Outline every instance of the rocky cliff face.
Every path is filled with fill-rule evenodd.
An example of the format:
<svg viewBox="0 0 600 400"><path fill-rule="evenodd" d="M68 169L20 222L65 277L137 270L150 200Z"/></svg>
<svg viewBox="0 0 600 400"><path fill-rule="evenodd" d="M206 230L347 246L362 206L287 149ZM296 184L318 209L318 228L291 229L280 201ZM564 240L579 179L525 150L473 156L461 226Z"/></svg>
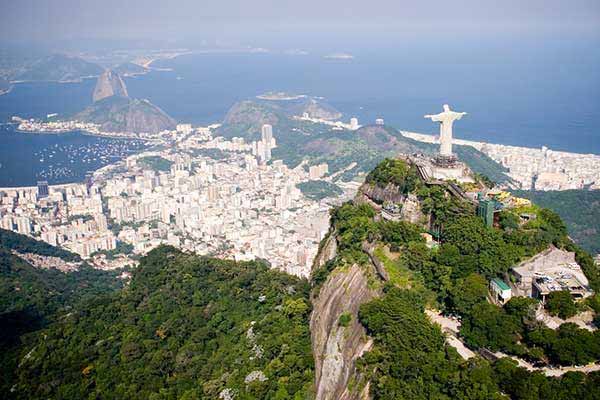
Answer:
<svg viewBox="0 0 600 400"><path fill-rule="evenodd" d="M386 202L401 203L405 201L406 196L400 192L399 188L391 183L384 187L381 187L377 185L364 183L359 190L358 196L364 195L374 202L380 205Z"/></svg>
<svg viewBox="0 0 600 400"><path fill-rule="evenodd" d="M125 84L119 74L116 73L111 70L107 70L98 78L93 94L93 101L96 102L108 97L115 96L128 98L128 93Z"/></svg>
<svg viewBox="0 0 600 400"><path fill-rule="evenodd" d="M337 269L331 272L325 282L313 295L313 310L310 323L313 353L315 360L315 391L317 400L360 399L368 399L368 384L356 370L356 360L369 350L372 343L358 319L358 312L361 305L376 296L377 292L369 287L367 268L353 265L347 269ZM315 262L315 267L320 267L336 256L337 246L334 232L325 238ZM340 324L340 318L343 314L350 317L349 323Z"/></svg>
<svg viewBox="0 0 600 400"><path fill-rule="evenodd" d="M314 261L314 268L322 267L325 263L334 258L337 254L337 244L335 231L330 231L324 239L317 255Z"/></svg>
<svg viewBox="0 0 600 400"><path fill-rule="evenodd" d="M352 265L347 271L333 271L313 301L314 307L310 322L313 352L315 358L316 400L358 399L366 398L368 390L366 384L356 370L356 360L369 350L372 344L364 329L358 320L358 312L361 305L375 297L377 293L369 288L367 276L363 267ZM346 327L339 323L341 314L349 315L351 319Z"/></svg>

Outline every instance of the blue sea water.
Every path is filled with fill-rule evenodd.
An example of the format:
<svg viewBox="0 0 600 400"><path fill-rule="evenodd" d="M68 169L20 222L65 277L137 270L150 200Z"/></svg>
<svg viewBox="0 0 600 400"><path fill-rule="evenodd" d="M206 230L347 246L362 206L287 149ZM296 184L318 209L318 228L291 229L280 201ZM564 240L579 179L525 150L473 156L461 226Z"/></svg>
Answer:
<svg viewBox="0 0 600 400"><path fill-rule="evenodd" d="M444 103L469 114L455 125L455 135L460 138L534 147L545 145L558 150L600 154L600 130L596 129L600 116L600 40L587 38L567 39L563 38L541 44L534 40L519 42L474 42L461 47L436 47L435 42L416 45L405 44L391 47L363 48L352 52L354 60L327 60L320 54L297 56L281 54L196 54L158 62L156 66L172 68L173 72L157 72L127 80L129 91L135 96L149 98L179 120L201 123L219 122L233 103L272 90L323 96L327 102L344 112L346 119L356 115L361 123L372 123L376 117L383 117L387 123L404 130L434 133L437 127L422 116L440 111Z"/></svg>
<svg viewBox="0 0 600 400"><path fill-rule="evenodd" d="M14 125L5 124L0 126L0 187L33 186L40 180L46 180L51 184L61 184L82 181L86 174L141 150L145 148L144 142L137 140L114 139L91 136L76 132L57 134L37 134L17 132Z"/></svg>
<svg viewBox="0 0 600 400"><path fill-rule="evenodd" d="M363 43L357 48L343 49L355 56L350 60L325 59L321 50L307 55L288 55L281 51L262 53L216 53L194 54L156 62L153 66L173 69L169 71L154 71L142 76L125 78L130 96L148 99L181 122L204 124L220 122L233 103L270 91L283 91L319 96L343 112L346 119L356 116L361 124L372 123L376 117L383 117L387 123L401 129L427 133L436 133L436 126L422 116L440 111L444 103L469 114L455 125L455 135L460 138L531 147L547 146L557 150L600 154L600 132L596 127L600 118L600 42L597 37L539 39L532 37L507 41L473 40L467 43L427 41L410 41L367 46ZM59 118L76 113L90 103L95 80L85 80L80 83L18 83L9 94L0 97L0 121L5 121L14 115L39 118L51 113L59 113ZM68 137L31 136L26 139L11 135L2 135L0 184L32 184L36 172L20 174L7 157L19 150L28 158L28 146L45 146L44 141L73 140ZM85 172L77 171L77 177L81 178Z"/></svg>

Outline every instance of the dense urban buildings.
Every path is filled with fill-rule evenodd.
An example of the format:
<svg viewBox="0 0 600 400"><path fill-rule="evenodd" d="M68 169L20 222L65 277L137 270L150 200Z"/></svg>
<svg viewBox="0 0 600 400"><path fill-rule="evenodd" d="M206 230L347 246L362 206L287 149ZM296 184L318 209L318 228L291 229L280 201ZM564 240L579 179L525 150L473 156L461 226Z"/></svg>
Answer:
<svg viewBox="0 0 600 400"><path fill-rule="evenodd" d="M241 260L260 258L268 260L272 266L297 275L307 276L318 245L328 228L328 203L307 199L296 186L300 182L319 179L328 173L327 164L289 169L279 160L271 161L271 150L276 144L271 125L264 125L261 140L249 144L239 137L229 141L211 136L209 127L192 130L190 126L177 126L184 135L174 149L139 154L98 171L84 183L49 187L41 181L38 187L1 189L1 227L39 238L53 245L60 245L86 258L116 250L119 244L129 244L133 255L143 254L164 242L186 250ZM211 156L216 151L219 157Z"/></svg>

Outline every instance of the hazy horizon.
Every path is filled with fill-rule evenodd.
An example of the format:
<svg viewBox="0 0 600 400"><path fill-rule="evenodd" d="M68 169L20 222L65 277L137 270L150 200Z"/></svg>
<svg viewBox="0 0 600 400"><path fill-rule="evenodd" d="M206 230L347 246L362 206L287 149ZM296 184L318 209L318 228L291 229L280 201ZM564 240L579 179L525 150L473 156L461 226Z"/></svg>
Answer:
<svg viewBox="0 0 600 400"><path fill-rule="evenodd" d="M248 2L237 0L222 1L217 4L203 4L193 1L166 2L154 0L146 1L135 0L126 2L113 0L92 1L57 0L52 2L41 0L26 0L18 2L3 1L0 17L0 28L2 43L29 42L49 46L89 45L120 46L128 43L142 46L165 45L196 47L218 44L224 45L287 46L350 46L358 42L375 43L388 40L438 39L445 41L450 39L475 37L492 39L505 38L516 39L520 36L537 39L555 39L563 37L600 37L600 2L589 0L564 1L554 0L549 1L535 0L524 3L516 0L505 1L500 4L470 0L447 2L432 1L418 2L379 0L368 2L334 0L327 2L312 0L291 3L272 0L263 0Z"/></svg>

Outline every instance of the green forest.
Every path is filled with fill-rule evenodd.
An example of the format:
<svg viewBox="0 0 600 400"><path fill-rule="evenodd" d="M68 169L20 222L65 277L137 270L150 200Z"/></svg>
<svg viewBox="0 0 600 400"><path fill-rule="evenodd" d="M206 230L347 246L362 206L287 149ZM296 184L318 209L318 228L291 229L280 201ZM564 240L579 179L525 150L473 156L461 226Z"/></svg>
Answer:
<svg viewBox="0 0 600 400"><path fill-rule="evenodd" d="M564 191L515 191L514 194L518 196L527 198L539 205L554 210L562 219L565 223L572 239L582 247L593 254L600 254L600 190L568 190Z"/></svg>
<svg viewBox="0 0 600 400"><path fill-rule="evenodd" d="M538 300L514 296L504 307L488 303L488 279L502 276L515 264L552 245L574 252L594 291L600 290L600 273L591 256L568 238L566 225L556 213L540 206L528 209L537 216L526 223L518 223L518 210L502 210L496 227L487 227L476 214L473 205L450 194L444 185L426 186L406 161L386 159L367 176L367 184L396 186L399 192L415 194L434 228L439 245L429 247L423 236L431 226L379 219L374 208L367 203L347 202L331 210L331 232L337 240L337 256L313 271L310 282L271 269L261 261L237 262L189 254L168 246L157 247L141 259L128 284L116 278L119 272L95 271L73 254L22 235L0 230L0 360L2 367L0 399L213 399L217 398L299 400L314 398L314 366L309 325L312 298L331 274L343 273L351 263L370 269L372 257L378 257L390 274L387 283L370 273L369 285L381 295L361 306L357 317L374 344L357 362L358 371L370 382L370 392L374 399L600 399L600 373L569 372L559 377L549 377L540 372L529 372L509 358L489 360L480 356L465 360L445 342L445 333L424 314L428 308L461 318L460 338L470 349L496 351L520 357L539 367L582 365L600 360L600 335L566 322L553 331L532 318ZM550 314L567 317L586 309L600 316L600 297L596 295L576 304L565 293L555 292L545 306ZM58 257L80 263L79 271L70 273L34 268L11 250ZM343 328L356 321L355 316L344 312L336 321Z"/></svg>
<svg viewBox="0 0 600 400"><path fill-rule="evenodd" d="M553 331L530 317L537 300L517 296L502 308L487 301L489 279L501 276L517 263L552 245L573 251L595 291L600 290L600 274L590 255L569 240L565 225L556 213L544 208L533 208L538 218L524 225L514 224L515 211L504 211L498 227L487 227L468 205L450 195L441 186L428 187L415 178L410 166L401 160L385 160L367 177L367 181L382 186L392 183L403 192L413 191L439 228L440 246L428 248L420 234L424 232L424 227L404 222L395 222L375 219L375 210L369 205L349 202L332 211L332 223L338 239L339 252L336 258L313 272L313 285L318 288L332 271L342 271L348 263L359 263L367 268L369 261L363 243L375 244L395 254L394 260L385 258L384 264L409 273L409 279L391 280L383 286L383 296L362 306L358 317L375 341L375 347L360 360L361 371L371 379L371 390L375 399L420 398L445 398L478 399L505 398L499 394L504 393L515 399L547 399L598 398L600 394L600 373L568 373L559 378L549 378L538 372L530 373L508 358L490 362L478 358L465 361L451 348L444 345L444 337L438 327L430 322L423 312L425 307L438 309L460 317L462 321L460 336L471 349L499 350L524 358L537 365L583 365L600 359L600 331L590 332L567 322ZM600 312L597 295L579 306ZM568 303L556 299L555 312L570 312Z"/></svg>
<svg viewBox="0 0 600 400"><path fill-rule="evenodd" d="M296 185L301 191L305 196L313 200L319 201L325 198L330 197L335 197L340 195L344 192L338 186L332 183L326 181L318 180L310 180L312 181L302 182Z"/></svg>
<svg viewBox="0 0 600 400"><path fill-rule="evenodd" d="M47 398L180 399L215 399L224 391L243 399L303 399L309 395L313 380L313 361L310 348L308 282L270 269L264 264L257 262L238 263L185 254L171 247L159 247L143 257L128 286L123 290L96 296L92 301L75 304L68 310L61 310L56 318L41 330L21 337L20 345L10 351L14 375L0 388L0 397L24 399Z"/></svg>

